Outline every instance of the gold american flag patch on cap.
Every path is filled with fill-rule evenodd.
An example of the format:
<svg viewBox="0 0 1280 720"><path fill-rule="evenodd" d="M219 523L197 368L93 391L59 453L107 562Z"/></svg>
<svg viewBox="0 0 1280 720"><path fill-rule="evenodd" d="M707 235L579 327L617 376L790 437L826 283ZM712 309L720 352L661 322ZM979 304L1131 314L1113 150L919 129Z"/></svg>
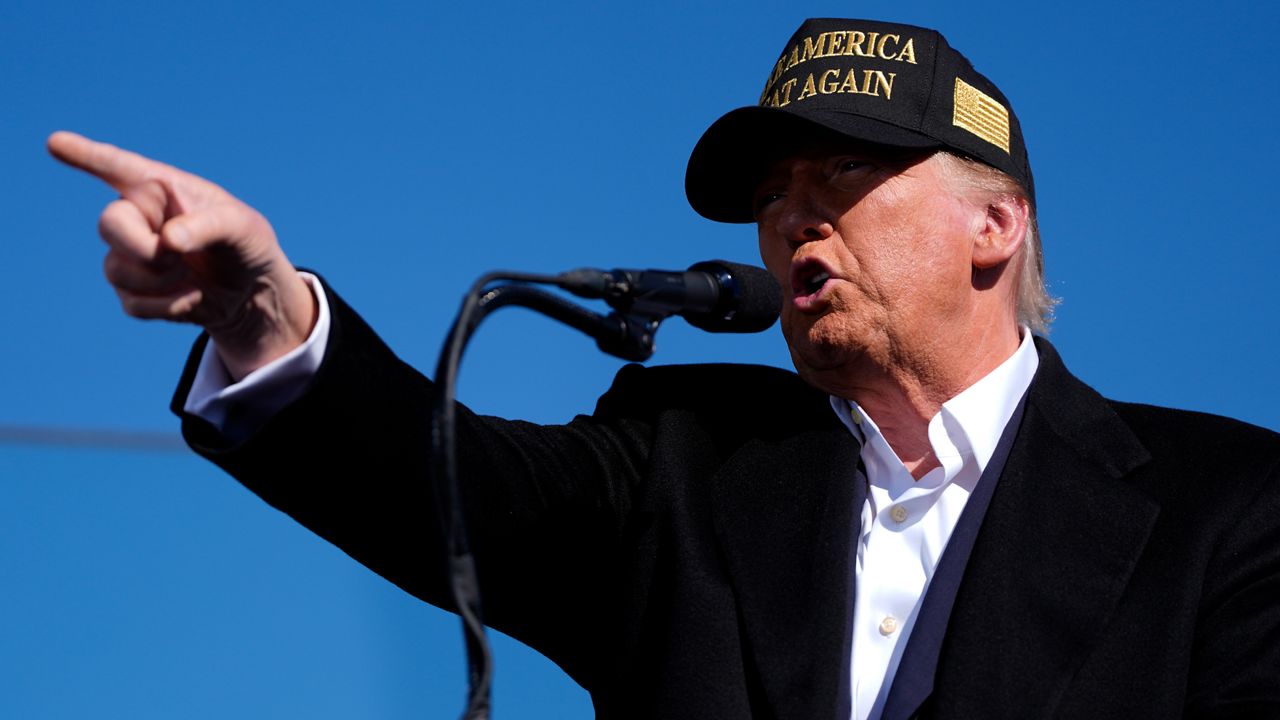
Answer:
<svg viewBox="0 0 1280 720"><path fill-rule="evenodd" d="M1010 129L1008 111L1001 103L960 79L956 78L954 96L953 125L966 130L1009 153Z"/></svg>

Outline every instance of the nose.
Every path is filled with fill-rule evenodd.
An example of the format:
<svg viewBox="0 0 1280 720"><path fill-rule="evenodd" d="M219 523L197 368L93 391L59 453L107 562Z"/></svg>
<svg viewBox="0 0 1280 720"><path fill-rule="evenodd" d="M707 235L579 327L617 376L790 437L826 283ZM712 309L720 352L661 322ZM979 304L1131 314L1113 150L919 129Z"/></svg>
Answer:
<svg viewBox="0 0 1280 720"><path fill-rule="evenodd" d="M823 240L833 234L834 226L828 215L809 192L797 187L792 189L780 202L786 203L777 217L777 232L793 249L805 243Z"/></svg>

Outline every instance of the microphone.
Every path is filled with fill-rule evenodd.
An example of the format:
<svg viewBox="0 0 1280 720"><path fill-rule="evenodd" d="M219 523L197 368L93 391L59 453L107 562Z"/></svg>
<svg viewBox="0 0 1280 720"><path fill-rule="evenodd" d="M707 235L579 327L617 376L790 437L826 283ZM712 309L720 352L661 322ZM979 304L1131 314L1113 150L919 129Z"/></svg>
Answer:
<svg viewBox="0 0 1280 720"><path fill-rule="evenodd" d="M720 260L698 262L685 271L613 269L609 271L587 268L568 271L555 277L558 287L581 297L603 300L618 313L660 319L678 314L693 326L708 332L760 332L772 326L780 314L782 302L781 290L775 279L763 268Z"/></svg>

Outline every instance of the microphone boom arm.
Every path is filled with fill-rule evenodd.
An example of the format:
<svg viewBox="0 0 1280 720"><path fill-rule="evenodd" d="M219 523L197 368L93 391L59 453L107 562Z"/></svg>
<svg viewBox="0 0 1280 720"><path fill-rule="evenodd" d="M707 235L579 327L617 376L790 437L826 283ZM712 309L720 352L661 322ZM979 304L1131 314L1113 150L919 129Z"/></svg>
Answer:
<svg viewBox="0 0 1280 720"><path fill-rule="evenodd" d="M529 308L576 329L592 337L601 351L627 361L645 361L654 353L654 336L659 324L671 314L661 315L636 312L625 315L615 312L604 316L576 305L561 297L528 285L511 284L492 287L479 298L476 314L469 332L489 313L507 305L515 305Z"/></svg>

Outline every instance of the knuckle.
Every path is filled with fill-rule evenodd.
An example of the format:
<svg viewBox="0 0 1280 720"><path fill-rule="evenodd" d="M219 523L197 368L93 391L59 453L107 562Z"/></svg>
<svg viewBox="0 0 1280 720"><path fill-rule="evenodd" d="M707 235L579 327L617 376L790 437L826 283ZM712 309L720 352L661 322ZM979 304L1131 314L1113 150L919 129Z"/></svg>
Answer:
<svg viewBox="0 0 1280 720"><path fill-rule="evenodd" d="M99 234L106 240L116 233L129 212L129 202L121 198L113 201L107 205L99 216L98 225Z"/></svg>
<svg viewBox="0 0 1280 720"><path fill-rule="evenodd" d="M154 243L153 234L146 225L137 207L129 200L121 199L109 204L99 217L98 230L100 236L111 248L137 255L145 255Z"/></svg>

